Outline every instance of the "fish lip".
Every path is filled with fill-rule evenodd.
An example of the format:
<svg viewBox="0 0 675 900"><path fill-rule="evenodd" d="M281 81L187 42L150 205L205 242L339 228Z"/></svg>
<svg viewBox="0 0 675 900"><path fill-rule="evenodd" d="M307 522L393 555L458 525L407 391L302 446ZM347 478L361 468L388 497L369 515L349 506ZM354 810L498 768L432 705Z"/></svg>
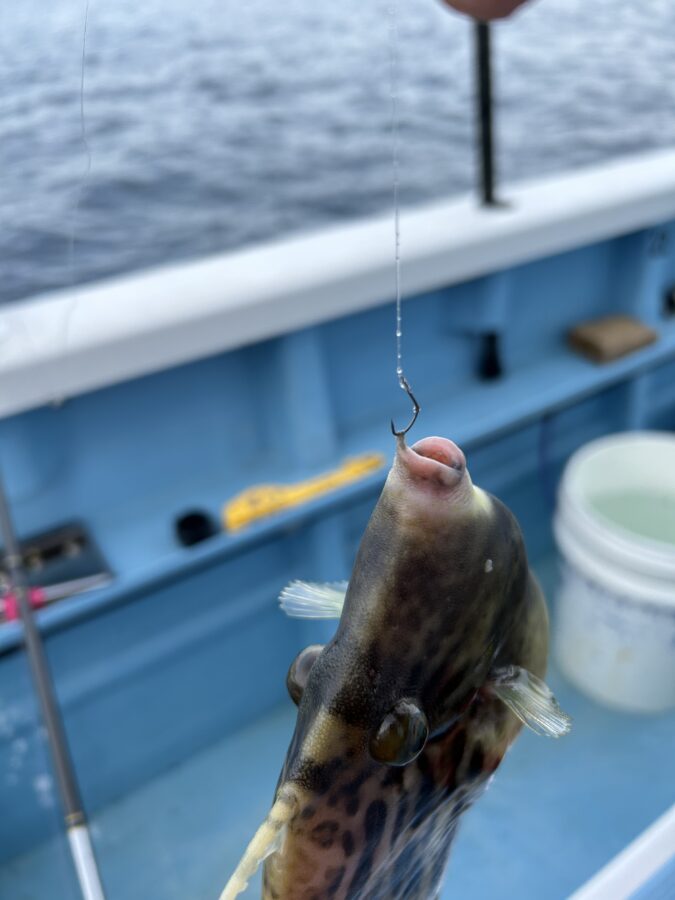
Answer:
<svg viewBox="0 0 675 900"><path fill-rule="evenodd" d="M399 458L407 473L415 479L429 480L437 482L448 487L454 487L461 481L466 469L466 459L460 448L453 442L448 439L436 436L429 436L408 447L404 444L399 445Z"/></svg>

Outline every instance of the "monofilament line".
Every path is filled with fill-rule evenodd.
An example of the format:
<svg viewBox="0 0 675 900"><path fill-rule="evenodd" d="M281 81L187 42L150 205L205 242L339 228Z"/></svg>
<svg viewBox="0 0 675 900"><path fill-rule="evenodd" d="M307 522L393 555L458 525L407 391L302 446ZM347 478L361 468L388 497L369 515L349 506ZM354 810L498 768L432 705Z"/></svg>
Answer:
<svg viewBox="0 0 675 900"><path fill-rule="evenodd" d="M392 0L389 10L390 19L389 36L389 51L391 120L393 191L394 213L395 261L396 330L396 373L400 383L403 376L402 359L401 263L400 258L400 170L399 151L400 135L398 101L398 31L397 0Z"/></svg>
<svg viewBox="0 0 675 900"><path fill-rule="evenodd" d="M75 252L77 222L83 193L91 172L92 164L92 156L87 134L85 110L85 83L87 40L90 0L86 0L83 25L80 76L80 101L79 105L80 119L80 140L85 153L86 161L85 170L76 189L72 213L69 246L69 265L70 287L74 287L76 283ZM63 349L67 353L69 349L71 320L77 304L76 298L71 296L64 313L63 328ZM56 401L61 402L64 398L59 396Z"/></svg>
<svg viewBox="0 0 675 900"><path fill-rule="evenodd" d="M74 259L76 222L80 206L83 191L91 171L92 158L86 128L85 105L85 81L87 36L90 0L86 0L82 38L82 48L80 74L80 137L81 143L85 152L86 162L85 171L76 192L75 201L73 209L72 224L70 239L70 273L71 287L75 282L75 264Z"/></svg>
<svg viewBox="0 0 675 900"><path fill-rule="evenodd" d="M390 22L389 29L389 58L390 80L393 188L394 218L394 238L396 317L396 374L400 387L410 395L410 387L403 370L402 347L402 301L400 207L400 129L398 91L399 86L398 67L399 54L398 23L398 0L391 0L389 11Z"/></svg>

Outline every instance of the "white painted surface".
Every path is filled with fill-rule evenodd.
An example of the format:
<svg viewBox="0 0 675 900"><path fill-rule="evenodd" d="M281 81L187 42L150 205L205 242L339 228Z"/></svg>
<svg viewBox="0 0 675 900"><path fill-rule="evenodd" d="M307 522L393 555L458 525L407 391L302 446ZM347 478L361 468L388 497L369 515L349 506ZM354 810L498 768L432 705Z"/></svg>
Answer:
<svg viewBox="0 0 675 900"><path fill-rule="evenodd" d="M73 859L77 873L79 886L84 900L106 900L100 879L88 830L86 826L81 825L68 828L68 837Z"/></svg>
<svg viewBox="0 0 675 900"><path fill-rule="evenodd" d="M393 296L393 219L388 215L186 264L167 267L0 307L0 416L6 415L388 302ZM482 210L469 197L403 213L401 224L405 290L409 296L675 218L675 152L670 150L517 186L508 191L508 209Z"/></svg>
<svg viewBox="0 0 675 900"><path fill-rule="evenodd" d="M628 900L640 888L650 881L669 861L675 852L675 805L659 819L588 882L573 894L568 900Z"/></svg>

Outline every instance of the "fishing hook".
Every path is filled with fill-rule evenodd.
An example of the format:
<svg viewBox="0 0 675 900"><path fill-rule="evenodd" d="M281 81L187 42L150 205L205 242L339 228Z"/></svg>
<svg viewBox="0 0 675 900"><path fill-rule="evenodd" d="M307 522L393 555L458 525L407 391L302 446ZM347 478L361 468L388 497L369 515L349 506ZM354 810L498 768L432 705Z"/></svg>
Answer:
<svg viewBox="0 0 675 900"><path fill-rule="evenodd" d="M391 426L392 434L398 438L403 438L413 427L418 417L420 411L420 407L405 376L401 374L400 384L407 394L413 405L413 415L411 420L405 429L398 431L396 429L393 419L391 421Z"/></svg>

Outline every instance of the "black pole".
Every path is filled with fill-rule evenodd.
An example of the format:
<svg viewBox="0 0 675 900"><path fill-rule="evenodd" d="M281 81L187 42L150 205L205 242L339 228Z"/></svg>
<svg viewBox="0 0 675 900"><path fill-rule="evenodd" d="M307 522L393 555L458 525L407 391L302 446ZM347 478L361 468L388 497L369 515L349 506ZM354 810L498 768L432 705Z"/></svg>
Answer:
<svg viewBox="0 0 675 900"><path fill-rule="evenodd" d="M15 594L23 625L24 639L34 684L38 697L52 755L56 777L62 800L65 824L68 834L71 851L83 897L87 900L105 900L91 842L86 818L76 778L41 636L35 624L30 602L26 575L11 517L4 486L0 477L0 535L3 541L10 588Z"/></svg>
<svg viewBox="0 0 675 900"><path fill-rule="evenodd" d="M483 205L490 206L498 205L495 196L494 148L493 129L493 105L491 60L490 27L487 22L476 21L475 26L476 56L476 83L477 117L480 163L481 191L481 198Z"/></svg>

